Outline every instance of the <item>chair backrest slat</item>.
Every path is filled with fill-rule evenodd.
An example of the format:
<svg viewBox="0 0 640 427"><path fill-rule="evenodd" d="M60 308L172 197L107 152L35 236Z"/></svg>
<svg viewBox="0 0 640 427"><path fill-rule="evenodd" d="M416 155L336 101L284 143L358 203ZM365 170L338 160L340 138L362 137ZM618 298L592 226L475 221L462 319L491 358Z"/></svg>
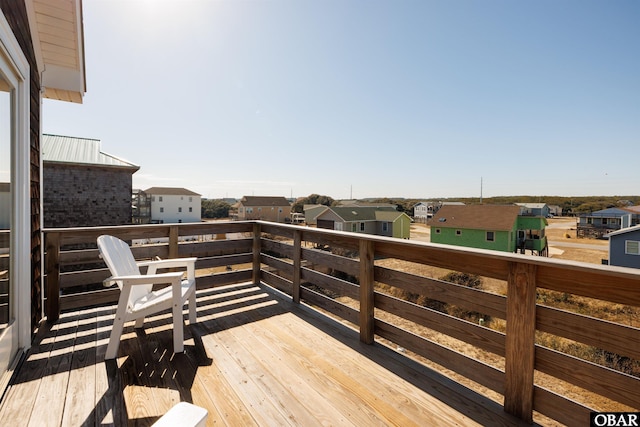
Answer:
<svg viewBox="0 0 640 427"><path fill-rule="evenodd" d="M128 244L120 239L109 235L101 235L97 240L99 250L102 257L113 276L120 276L139 275L140 271L137 265L134 257ZM147 285L137 285L132 288L128 303L132 307L134 302L152 291L152 284ZM122 290L122 282L118 280L118 285Z"/></svg>

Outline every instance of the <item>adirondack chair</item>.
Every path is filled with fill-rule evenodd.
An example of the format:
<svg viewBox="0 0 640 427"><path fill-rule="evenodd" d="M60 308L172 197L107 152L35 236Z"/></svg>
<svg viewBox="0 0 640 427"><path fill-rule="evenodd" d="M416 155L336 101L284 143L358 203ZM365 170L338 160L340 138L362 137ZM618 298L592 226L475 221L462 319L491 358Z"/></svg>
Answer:
<svg viewBox="0 0 640 427"><path fill-rule="evenodd" d="M97 238L100 255L108 267L112 275L102 283L107 287L117 284L121 290L116 315L104 359L114 359L117 355L124 323L135 319L135 328L143 328L144 317L172 308L173 322L173 344L175 354L184 350L183 307L188 299L189 317L189 324L196 323L195 274L195 258L184 258L136 262L127 243L113 236L103 235ZM157 269L173 269L175 268L186 269L187 278L183 280L184 271L157 273ZM157 284L165 284L170 285L154 291L152 287ZM146 274L141 274L139 269L144 266L148 267Z"/></svg>

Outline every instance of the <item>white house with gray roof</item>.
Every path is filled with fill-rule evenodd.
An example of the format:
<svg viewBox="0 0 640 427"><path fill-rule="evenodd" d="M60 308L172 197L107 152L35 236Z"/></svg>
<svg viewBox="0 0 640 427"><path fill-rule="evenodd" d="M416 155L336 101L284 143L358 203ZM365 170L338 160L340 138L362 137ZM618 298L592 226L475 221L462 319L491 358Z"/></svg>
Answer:
<svg viewBox="0 0 640 427"><path fill-rule="evenodd" d="M165 187L152 187L145 190L146 196L151 198L151 223L188 223L201 221L201 195L185 188Z"/></svg>

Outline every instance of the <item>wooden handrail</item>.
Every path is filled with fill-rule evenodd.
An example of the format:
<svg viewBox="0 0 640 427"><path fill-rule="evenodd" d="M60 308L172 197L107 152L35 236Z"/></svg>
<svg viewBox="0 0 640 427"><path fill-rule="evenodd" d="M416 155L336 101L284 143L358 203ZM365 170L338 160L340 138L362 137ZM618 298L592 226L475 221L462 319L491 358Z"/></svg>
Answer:
<svg viewBox="0 0 640 427"><path fill-rule="evenodd" d="M166 243L132 247L136 257L170 256L198 256L198 270L223 266L234 267L223 273L204 273L197 278L198 289L245 281L266 284L290 295L293 301L317 306L359 327L361 342L372 343L377 335L504 395L504 410L530 423L535 410L566 424L582 422L591 409L564 396L559 392L541 387L534 380L534 371L543 372L631 407L640 408L640 396L632 391L640 389L640 379L587 362L578 362L575 358L536 344L536 332L555 335L640 361L640 330L637 325L625 325L536 304L536 292L545 289L640 308L640 270L417 242L377 236L255 221L187 224L168 224L45 230L46 260L46 314L49 321L57 320L60 311L111 301L118 295L112 291L85 291L67 294L74 287L93 283L108 275L107 269L95 268L98 262L96 249L66 250L66 246L91 244L101 234L113 234L124 239L162 240ZM385 266L381 261L388 258L505 281L506 297ZM397 298L378 289L378 284L385 284L411 294L419 294L506 321L506 332L495 331ZM504 359L503 370L441 345L379 317L378 310L465 342ZM185 236L216 235L237 233L236 238L212 241L180 241ZM309 283L355 302L351 306L309 288ZM79 271L61 273L61 266L77 265ZM577 372L570 368L581 365Z"/></svg>

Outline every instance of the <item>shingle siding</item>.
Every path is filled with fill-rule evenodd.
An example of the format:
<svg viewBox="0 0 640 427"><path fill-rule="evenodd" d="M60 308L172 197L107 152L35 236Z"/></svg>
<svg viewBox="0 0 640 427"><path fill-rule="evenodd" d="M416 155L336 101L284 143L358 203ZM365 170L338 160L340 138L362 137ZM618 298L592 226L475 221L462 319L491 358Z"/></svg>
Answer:
<svg viewBox="0 0 640 427"><path fill-rule="evenodd" d="M45 227L64 227L118 225L130 224L132 216L131 202L132 192L132 172L126 169L63 165L57 165L50 163L45 165L43 173L44 211Z"/></svg>

